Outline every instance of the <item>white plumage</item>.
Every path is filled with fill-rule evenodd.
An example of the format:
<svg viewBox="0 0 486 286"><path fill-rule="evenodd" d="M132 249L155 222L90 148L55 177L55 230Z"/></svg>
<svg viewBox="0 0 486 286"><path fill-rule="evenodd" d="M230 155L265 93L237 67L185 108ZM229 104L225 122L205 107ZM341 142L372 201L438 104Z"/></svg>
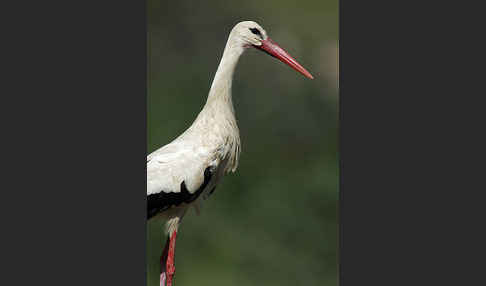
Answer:
<svg viewBox="0 0 486 286"><path fill-rule="evenodd" d="M232 78L237 62L245 47L237 42L235 34L245 26L260 26L253 22L248 21L240 23L232 30L210 90L206 104L192 125L182 134L178 138L147 156L147 195L162 192L180 192L180 184L184 181L189 192L194 193L203 181L204 170L210 166L212 171L223 169L223 174L237 169L240 150L240 140L233 107L231 93ZM224 166L220 166L221 162L229 162Z"/></svg>
<svg viewBox="0 0 486 286"><path fill-rule="evenodd" d="M149 219L157 215L164 215L167 219L167 228L170 245L174 243L170 237L176 233L182 218L190 206L194 206L198 209L202 199L208 197L225 173L236 171L241 150L240 138L233 107L231 92L233 74L237 63L246 48L255 47L275 57L289 65L309 78L313 77L289 55L269 38L261 26L252 21L245 21L237 24L230 33L222 58L210 89L206 104L193 123L186 131L173 141L147 156L147 187L148 215ZM162 266L161 285L165 284L166 272L165 261L167 258L167 281L170 286L173 273L173 258L166 246L161 260Z"/></svg>

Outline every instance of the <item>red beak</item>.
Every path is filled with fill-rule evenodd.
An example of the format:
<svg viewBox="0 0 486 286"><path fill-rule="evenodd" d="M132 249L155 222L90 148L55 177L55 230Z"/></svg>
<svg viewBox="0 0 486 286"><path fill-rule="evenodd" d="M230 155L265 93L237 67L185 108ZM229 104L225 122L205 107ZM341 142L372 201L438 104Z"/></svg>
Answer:
<svg viewBox="0 0 486 286"><path fill-rule="evenodd" d="M276 58L285 63L295 70L301 73L309 79L313 79L313 76L303 67L291 56L283 49L279 45L269 38L266 40L262 40L262 45L258 46L253 46L259 49Z"/></svg>

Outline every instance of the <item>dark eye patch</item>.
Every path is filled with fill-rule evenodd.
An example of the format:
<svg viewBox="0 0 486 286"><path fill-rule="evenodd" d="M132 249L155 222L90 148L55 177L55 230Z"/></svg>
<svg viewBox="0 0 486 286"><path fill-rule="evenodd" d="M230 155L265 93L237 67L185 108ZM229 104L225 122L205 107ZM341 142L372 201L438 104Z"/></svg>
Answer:
<svg viewBox="0 0 486 286"><path fill-rule="evenodd" d="M250 28L250 31L254 34L259 36L262 37L261 32L256 28Z"/></svg>

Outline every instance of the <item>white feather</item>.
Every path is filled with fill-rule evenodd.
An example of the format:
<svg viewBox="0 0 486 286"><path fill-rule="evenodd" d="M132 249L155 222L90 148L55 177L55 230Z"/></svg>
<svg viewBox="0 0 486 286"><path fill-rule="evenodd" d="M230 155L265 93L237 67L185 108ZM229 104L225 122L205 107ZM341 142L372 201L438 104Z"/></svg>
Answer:
<svg viewBox="0 0 486 286"><path fill-rule="evenodd" d="M204 171L210 166L212 173L211 180L203 192L213 189L225 173L236 171L241 150L240 138L233 107L231 92L233 74L239 58L246 48L252 45L261 45L260 38L253 34L249 29L256 27L260 29L266 39L266 33L256 22L246 21L236 25L230 33L222 58L210 89L206 104L192 125L178 138L147 156L147 195L163 192L168 193L172 192L177 193L181 191L181 183L184 182L188 191L192 193L198 190L204 180ZM166 210L168 216L183 216L178 210Z"/></svg>

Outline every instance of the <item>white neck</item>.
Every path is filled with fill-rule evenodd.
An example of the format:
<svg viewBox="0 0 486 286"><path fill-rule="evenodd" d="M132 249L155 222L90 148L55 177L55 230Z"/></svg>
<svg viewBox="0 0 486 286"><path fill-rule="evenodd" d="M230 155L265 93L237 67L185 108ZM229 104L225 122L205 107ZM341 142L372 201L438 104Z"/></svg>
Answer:
<svg viewBox="0 0 486 286"><path fill-rule="evenodd" d="M245 49L241 45L231 34L226 45L223 55L216 73L205 105L192 127L196 130L207 130L206 137L212 132L216 134L216 138L224 138L225 154L230 154L228 159L229 161L226 171L230 170L235 171L238 164L238 160L241 148L239 133L234 113L234 109L232 101L231 89L234 71L238 61ZM219 129L213 127L219 125Z"/></svg>
<svg viewBox="0 0 486 286"><path fill-rule="evenodd" d="M221 60L214 78L212 84L208 97L206 105L208 105L215 101L218 102L225 102L226 104L230 104L232 109L232 103L231 92L233 76L236 66L240 57L244 51L244 48L230 35L228 40Z"/></svg>

